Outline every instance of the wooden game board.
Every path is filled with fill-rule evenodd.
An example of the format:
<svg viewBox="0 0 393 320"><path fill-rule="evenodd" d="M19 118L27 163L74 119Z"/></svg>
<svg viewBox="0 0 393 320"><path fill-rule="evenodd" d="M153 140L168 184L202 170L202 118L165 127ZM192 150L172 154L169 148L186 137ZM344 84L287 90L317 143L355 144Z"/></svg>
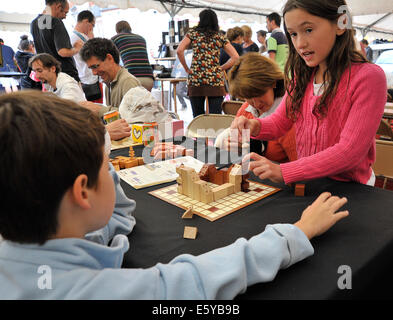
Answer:
<svg viewBox="0 0 393 320"><path fill-rule="evenodd" d="M216 202L212 202L207 204L190 198L177 192L177 184L166 187L149 192L152 195L160 199L186 210L191 206L193 206L193 213L202 217L210 221L214 221L271 195L281 190L281 189L251 181L249 181L250 184L249 191L235 193L221 199ZM216 187L217 185L209 182L209 186Z"/></svg>

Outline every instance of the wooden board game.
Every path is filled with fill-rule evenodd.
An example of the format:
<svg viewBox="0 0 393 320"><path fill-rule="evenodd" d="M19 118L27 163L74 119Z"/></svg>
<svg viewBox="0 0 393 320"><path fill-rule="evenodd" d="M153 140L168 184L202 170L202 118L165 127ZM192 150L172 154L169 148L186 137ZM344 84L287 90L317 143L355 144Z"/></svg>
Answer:
<svg viewBox="0 0 393 320"><path fill-rule="evenodd" d="M235 193L225 197L215 202L211 202L207 204L193 199L177 192L177 184L166 187L149 192L152 195L160 199L186 210L191 206L193 207L192 212L210 221L214 221L271 195L281 190L281 189L266 185L251 181L249 181L250 185L248 191ZM208 184L213 187L216 187L217 185L209 182Z"/></svg>

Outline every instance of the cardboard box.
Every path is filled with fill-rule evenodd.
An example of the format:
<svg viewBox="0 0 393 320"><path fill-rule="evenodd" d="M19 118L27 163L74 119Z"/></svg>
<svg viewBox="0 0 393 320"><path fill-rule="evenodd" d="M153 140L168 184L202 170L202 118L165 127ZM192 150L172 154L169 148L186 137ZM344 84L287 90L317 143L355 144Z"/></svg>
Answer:
<svg viewBox="0 0 393 320"><path fill-rule="evenodd" d="M155 134L156 136L157 134L157 123L143 123L139 124L133 124L131 128L131 134L132 140L136 143L140 143L146 145L147 145L154 141Z"/></svg>
<svg viewBox="0 0 393 320"><path fill-rule="evenodd" d="M158 123L158 130L159 140L164 140L171 139L175 137L180 137L184 136L184 121L182 120L174 120L170 121Z"/></svg>

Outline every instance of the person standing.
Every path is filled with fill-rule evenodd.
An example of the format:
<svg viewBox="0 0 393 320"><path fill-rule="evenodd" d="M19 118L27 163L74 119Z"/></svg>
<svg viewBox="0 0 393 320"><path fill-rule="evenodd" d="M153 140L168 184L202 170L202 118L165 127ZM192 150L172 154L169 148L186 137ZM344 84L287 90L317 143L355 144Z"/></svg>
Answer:
<svg viewBox="0 0 393 320"><path fill-rule="evenodd" d="M102 85L99 81L98 76L93 74L93 72L88 68L86 63L81 58L80 54L76 54L74 57L80 80L81 80L82 88L88 101L92 101L98 103L103 103L103 90ZM93 29L95 25L95 18L92 12L88 10L84 10L78 14L77 19L77 23L72 34L70 35L70 39L73 46L79 39L84 43L89 40L90 37L94 37L93 34Z"/></svg>
<svg viewBox="0 0 393 320"><path fill-rule="evenodd" d="M252 41L251 36L252 38L252 30L248 25L244 25L241 27L243 31L244 32L243 53L252 52L259 52L259 49L256 43Z"/></svg>
<svg viewBox="0 0 393 320"><path fill-rule="evenodd" d="M244 33L243 29L239 27L233 27L235 28L228 29L226 34L228 39L233 47L234 47L240 57L243 53L243 49L242 45L243 41ZM228 61L230 57L229 56L225 51L226 50L222 49L220 51L220 65L222 65Z"/></svg>
<svg viewBox="0 0 393 320"><path fill-rule="evenodd" d="M266 20L268 32L272 34L267 41L267 50L270 58L278 64L282 71L284 71L286 61L287 61L289 49L288 48L288 40L283 32L280 28L281 22L281 18L279 14L274 12L267 16Z"/></svg>
<svg viewBox="0 0 393 320"><path fill-rule="evenodd" d="M29 40L27 35L22 35L21 40L18 47L19 51L16 51L15 58L22 72L27 74L21 78L21 89L34 89L41 90L42 86L40 82L37 82L30 78L30 73L31 75L32 70L29 66L29 61L35 54L35 50L33 41Z"/></svg>
<svg viewBox="0 0 393 320"><path fill-rule="evenodd" d="M0 66L0 71L5 72L18 72L17 63L16 63L14 50L10 47L4 44L3 39L0 39L0 55L2 64ZM18 89L19 82L15 79L11 77L0 77L0 91L4 91L8 93L13 91L17 91Z"/></svg>
<svg viewBox="0 0 393 320"><path fill-rule="evenodd" d="M205 9L199 13L200 20L197 26L190 29L178 46L177 53L180 62L188 74L188 94L189 95L194 117L205 113L204 105L205 97L208 97L209 113L220 114L222 113L221 105L223 101L223 97L226 93L224 83L224 75L223 71L229 69L239 57L235 49L230 43L226 37L219 32L218 18L215 12L210 9ZM184 56L184 51L190 47L193 49L193 56L190 69L187 65ZM230 58L226 63L220 66L219 61L221 47L227 52Z"/></svg>
<svg viewBox="0 0 393 320"><path fill-rule="evenodd" d="M111 38L120 52L121 59L125 68L140 81L143 87L150 91L152 90L154 83L153 71L148 58L145 39L141 36L133 33L131 27L127 21L119 21L116 25L116 30L117 34Z"/></svg>
<svg viewBox="0 0 393 320"><path fill-rule="evenodd" d="M66 16L69 10L69 5L67 0L45 0L46 7L43 14L39 14L31 23L30 27L37 53L48 53L61 63L62 71L73 77L78 82L80 81L73 56L75 56L80 50L83 45L83 41L77 41L72 47L70 40L70 38L62 21Z"/></svg>
<svg viewBox="0 0 393 320"><path fill-rule="evenodd" d="M267 48L266 42L266 38L267 32L263 30L259 30L258 32L257 30L257 39L260 44L261 42L261 47L259 49L259 53L263 54L264 53L266 52Z"/></svg>
<svg viewBox="0 0 393 320"><path fill-rule="evenodd" d="M360 42L360 46L363 54L369 62L373 62L373 52L369 45L368 41L366 39L362 39Z"/></svg>

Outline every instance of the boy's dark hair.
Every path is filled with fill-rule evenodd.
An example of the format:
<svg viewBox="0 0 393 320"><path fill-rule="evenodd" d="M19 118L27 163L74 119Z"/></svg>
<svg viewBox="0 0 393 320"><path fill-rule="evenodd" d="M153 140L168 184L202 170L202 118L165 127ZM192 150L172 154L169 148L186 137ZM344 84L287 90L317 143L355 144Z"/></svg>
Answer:
<svg viewBox="0 0 393 320"><path fill-rule="evenodd" d="M116 31L116 33L131 33L132 30L131 27L127 21L122 20L117 23L115 27Z"/></svg>
<svg viewBox="0 0 393 320"><path fill-rule="evenodd" d="M66 191L73 185L76 178L81 174L86 174L88 178L87 187L92 188L97 186L99 171L103 161L103 149L105 141L105 129L100 119L88 109L82 107L71 101L62 99L50 94L33 91L24 91L0 96L0 191L3 200L0 209L0 234L4 239L21 243L37 243L42 244L57 232L58 224L58 211L60 203Z"/></svg>
<svg viewBox="0 0 393 320"><path fill-rule="evenodd" d="M106 58L107 54L111 54L114 60L118 65L120 61L118 49L112 41L104 38L94 38L89 40L85 43L80 51L80 55L83 61L85 62L94 56L103 62Z"/></svg>
<svg viewBox="0 0 393 320"><path fill-rule="evenodd" d="M274 12L272 13L268 15L267 14L267 18L270 22L274 21L277 26L280 26L281 24L281 17L278 13Z"/></svg>
<svg viewBox="0 0 393 320"><path fill-rule="evenodd" d="M91 11L87 10L84 10L79 13L77 17L77 22L81 22L86 19L88 19L88 22L92 23L95 19L94 15Z"/></svg>
<svg viewBox="0 0 393 320"><path fill-rule="evenodd" d="M263 37L266 37L267 33L267 32L263 30L260 30L256 32L258 36L259 35Z"/></svg>
<svg viewBox="0 0 393 320"><path fill-rule="evenodd" d="M56 67L56 71L55 71L57 75L61 72L61 64L59 61L49 54L45 53L41 53L34 56L29 60L29 67L32 68L32 63L38 60L42 62L43 67L48 68L52 68L50 67L54 66Z"/></svg>

